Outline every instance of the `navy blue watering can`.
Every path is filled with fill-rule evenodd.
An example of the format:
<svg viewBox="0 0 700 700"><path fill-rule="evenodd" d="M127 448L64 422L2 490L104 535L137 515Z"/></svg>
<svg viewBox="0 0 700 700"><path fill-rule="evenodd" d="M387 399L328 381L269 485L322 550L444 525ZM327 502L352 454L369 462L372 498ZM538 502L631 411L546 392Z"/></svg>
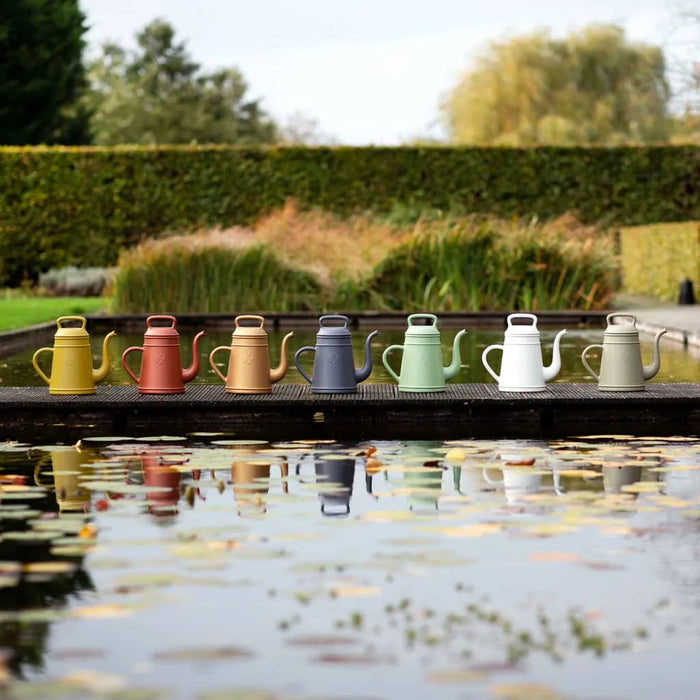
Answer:
<svg viewBox="0 0 700 700"><path fill-rule="evenodd" d="M315 347L305 346L297 350L294 357L295 365L306 381L311 383L311 393L353 393L357 391L357 384L367 379L372 370L371 341L379 332L373 330L368 336L365 343L365 358L363 367L356 370L354 364L351 337L348 327L349 319L343 315L325 315L320 317L316 343ZM309 351L315 352L314 365L311 379L299 365L299 359L302 354ZM341 321L343 325L328 325L328 321Z"/></svg>

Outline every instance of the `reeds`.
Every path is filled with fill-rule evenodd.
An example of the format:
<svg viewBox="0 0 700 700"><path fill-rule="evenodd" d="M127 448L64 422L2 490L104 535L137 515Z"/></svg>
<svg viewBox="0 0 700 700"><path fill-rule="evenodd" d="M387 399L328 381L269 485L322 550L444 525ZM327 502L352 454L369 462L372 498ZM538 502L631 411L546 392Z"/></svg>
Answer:
<svg viewBox="0 0 700 700"><path fill-rule="evenodd" d="M293 203L261 220L253 229L215 230L147 242L122 254L114 290L114 308L121 312L229 312L233 310L348 310L381 309L441 311L445 310L603 308L613 293L617 270L612 237L593 227L584 227L569 218L548 224L508 222L484 217L421 220L398 227L360 216L343 221L325 212L299 212Z"/></svg>

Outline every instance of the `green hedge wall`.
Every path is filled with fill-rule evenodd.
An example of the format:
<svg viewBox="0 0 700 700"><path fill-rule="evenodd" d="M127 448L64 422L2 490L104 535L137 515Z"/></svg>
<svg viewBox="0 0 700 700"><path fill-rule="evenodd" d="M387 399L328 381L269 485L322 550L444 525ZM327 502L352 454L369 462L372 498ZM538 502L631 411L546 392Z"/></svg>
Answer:
<svg viewBox="0 0 700 700"><path fill-rule="evenodd" d="M700 146L676 146L600 148L541 148L527 149L426 147L374 148L247 148L193 146L156 148L0 148L0 286L17 284L24 278L35 279L40 271L63 265L105 265L115 263L119 249L149 235L207 225L246 224L294 196L302 207L320 207L343 215L355 211L387 211L397 204L466 212L489 212L505 217L525 215L550 218L568 211L577 213L583 221L599 221L626 225L700 219Z"/></svg>

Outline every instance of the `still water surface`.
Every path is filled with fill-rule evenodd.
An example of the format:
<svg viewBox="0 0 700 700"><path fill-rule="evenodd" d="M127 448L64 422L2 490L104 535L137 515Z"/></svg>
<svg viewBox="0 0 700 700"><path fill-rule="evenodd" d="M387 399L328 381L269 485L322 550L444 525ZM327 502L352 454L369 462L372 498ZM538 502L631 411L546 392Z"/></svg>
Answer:
<svg viewBox="0 0 700 700"><path fill-rule="evenodd" d="M179 437L84 439L79 446L0 444L0 646L12 678L2 697L213 698L697 698L700 643L700 441L696 438L581 437L566 441L487 441L338 443L241 441L225 434L197 434Z"/></svg>
<svg viewBox="0 0 700 700"><path fill-rule="evenodd" d="M454 382L494 382L481 363L481 354L489 344L503 343L503 331L478 329L469 331L460 343L462 367ZM661 338L661 368L654 380L658 382L700 382L700 351L683 349L681 344ZM587 329L572 329L563 337L560 348L562 368L555 382L594 382L583 367L580 357L582 350L588 345L602 343L602 331ZM37 348L33 347L10 357L0 359L0 386L40 386L45 385L32 366L32 356ZM392 344L403 344L404 329L382 330L372 343L373 370L367 382L372 383L394 382L380 361L384 349ZM199 345L200 370L193 383L222 384L209 365L208 355L217 345L230 346L231 332L209 331ZM134 384L121 365L120 356L128 346L143 346L143 335L119 335L112 339L110 348L111 368L105 384ZM304 345L315 346L316 330L295 331L288 345L289 370L282 381L286 383L305 383L294 366L293 357L295 351ZM188 366L191 360L191 343L196 331L180 330L180 346L183 365ZM370 331L355 330L352 335L356 368L362 367L364 341ZM541 329L541 339L544 364L548 365L551 361L555 329ZM440 329L445 367L450 363L452 356L452 341L458 329ZM269 333L271 361L275 365L279 361L280 343L286 331ZM645 364L651 363L653 338L643 334L641 340L642 356ZM92 333L91 342L95 365L99 366L102 335ZM313 353L306 353L302 358L302 365L310 376L313 365ZM140 361L138 353L133 353L129 358L131 369L138 375ZM390 358L397 375L400 369L401 353L395 352ZM500 353L495 351L488 357L497 372L500 367ZM46 374L50 375L50 355L46 354L39 360ZM221 371L226 374L227 356L222 351L217 357ZM598 350L589 354L589 361L594 368L599 366Z"/></svg>

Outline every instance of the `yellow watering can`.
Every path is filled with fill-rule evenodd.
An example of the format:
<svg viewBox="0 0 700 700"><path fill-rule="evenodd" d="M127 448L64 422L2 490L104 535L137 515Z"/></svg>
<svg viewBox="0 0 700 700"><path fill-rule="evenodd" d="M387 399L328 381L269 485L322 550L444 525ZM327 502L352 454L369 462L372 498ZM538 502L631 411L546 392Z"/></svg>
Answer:
<svg viewBox="0 0 700 700"><path fill-rule="evenodd" d="M64 316L57 319L58 331L54 334L54 348L41 348L35 352L32 361L34 368L49 386L49 393L65 395L92 394L96 393L95 384L105 379L110 369L108 350L108 342L116 332L110 332L104 339L102 349L102 360L99 369L93 369L89 335L85 328L86 318L79 316ZM38 365L38 356L45 352L51 352L53 356L50 379ZM80 322L80 327L62 325L70 321Z"/></svg>

